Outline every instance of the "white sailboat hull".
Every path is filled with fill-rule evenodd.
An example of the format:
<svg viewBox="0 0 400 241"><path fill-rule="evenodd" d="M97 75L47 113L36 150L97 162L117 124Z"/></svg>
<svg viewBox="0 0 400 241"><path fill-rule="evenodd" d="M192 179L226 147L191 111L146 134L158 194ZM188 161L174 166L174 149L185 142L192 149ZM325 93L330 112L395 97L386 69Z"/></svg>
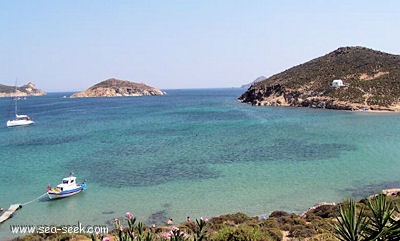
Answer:
<svg viewBox="0 0 400 241"><path fill-rule="evenodd" d="M7 127L24 126L34 124L34 121L32 120L10 120L8 121L7 122Z"/></svg>

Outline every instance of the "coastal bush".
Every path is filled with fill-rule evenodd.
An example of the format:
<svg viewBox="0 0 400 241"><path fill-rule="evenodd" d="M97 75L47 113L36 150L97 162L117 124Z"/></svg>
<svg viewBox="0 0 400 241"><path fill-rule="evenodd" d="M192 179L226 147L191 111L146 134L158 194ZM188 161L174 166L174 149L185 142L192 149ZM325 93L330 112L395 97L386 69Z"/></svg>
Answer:
<svg viewBox="0 0 400 241"><path fill-rule="evenodd" d="M324 219L316 215L311 212L307 213L304 217L299 216L295 214L290 214L286 212L278 211L274 211L267 219L263 221L262 225L265 227L273 228L288 232L288 237L297 239L301 240L307 238L313 237L315 235L319 234L332 233L332 218L328 218Z"/></svg>
<svg viewBox="0 0 400 241"><path fill-rule="evenodd" d="M268 228L266 229L265 230L265 231L270 238L270 239L275 241L279 241L283 239L283 235L281 231L282 230L280 230L276 228Z"/></svg>
<svg viewBox="0 0 400 241"><path fill-rule="evenodd" d="M214 217L209 220L208 225L210 229L214 230L218 230L223 228L226 226L235 226L240 224L245 225L249 225L251 226L258 225L259 222L258 217L250 217L245 214L238 212L240 213L232 214L222 215L218 217Z"/></svg>
<svg viewBox="0 0 400 241"><path fill-rule="evenodd" d="M324 218L324 219L336 217L338 215L339 209L337 205L334 205L330 204L328 205L320 205L317 207L306 212L306 219L307 221L311 221L316 218Z"/></svg>
<svg viewBox="0 0 400 241"><path fill-rule="evenodd" d="M279 236L276 232L272 231L268 232L268 231L253 227L240 225L236 227L226 227L220 230L215 234L210 237L210 240L217 241L277 241L281 240L282 236Z"/></svg>
<svg viewBox="0 0 400 241"><path fill-rule="evenodd" d="M333 223L333 218L326 219L320 218L316 218L309 222L307 222L311 225L310 228L311 229L314 231L314 235L320 234L324 234L329 233L333 234L334 232L333 226L334 222Z"/></svg>
<svg viewBox="0 0 400 241"><path fill-rule="evenodd" d="M265 220L260 224L260 226L274 229L280 229L280 225L277 220L278 219L273 218L269 218Z"/></svg>
<svg viewBox="0 0 400 241"><path fill-rule="evenodd" d="M338 240L334 234L332 233L322 233L324 234L319 234L312 237L306 240L311 241L336 241Z"/></svg>
<svg viewBox="0 0 400 241"><path fill-rule="evenodd" d="M88 239L87 235L82 234L78 234L58 233L44 234L40 234L34 233L36 234L30 234L23 237L18 237L13 239L12 241L73 241L87 241Z"/></svg>
<svg viewBox="0 0 400 241"><path fill-rule="evenodd" d="M296 225L305 226L306 226L306 220L295 214L290 214L283 212L278 212L280 213L274 212L268 218L269 222L277 224L278 226L281 230L290 231L291 228Z"/></svg>

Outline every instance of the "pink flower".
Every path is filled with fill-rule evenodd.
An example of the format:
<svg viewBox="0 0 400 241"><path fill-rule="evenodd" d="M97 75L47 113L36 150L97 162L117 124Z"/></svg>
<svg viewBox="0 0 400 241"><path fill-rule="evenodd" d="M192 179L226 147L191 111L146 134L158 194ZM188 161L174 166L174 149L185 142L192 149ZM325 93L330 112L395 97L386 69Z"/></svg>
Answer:
<svg viewBox="0 0 400 241"><path fill-rule="evenodd" d="M120 228L120 231L123 231L123 227L124 228L122 224L121 224L119 228Z"/></svg>
<svg viewBox="0 0 400 241"><path fill-rule="evenodd" d="M131 232L131 236L134 237L135 237L135 232Z"/></svg>
<svg viewBox="0 0 400 241"><path fill-rule="evenodd" d="M171 237L171 233L169 231L168 233L164 232L163 231L162 236L164 239L169 239Z"/></svg>
<svg viewBox="0 0 400 241"><path fill-rule="evenodd" d="M209 219L201 217L200 219L205 222L209 221L207 220Z"/></svg>
<svg viewBox="0 0 400 241"><path fill-rule="evenodd" d="M133 215L131 212L126 212L126 214L125 214L128 219L132 219Z"/></svg>
<svg viewBox="0 0 400 241"><path fill-rule="evenodd" d="M105 237L101 240L104 241L110 241L110 237Z"/></svg>
<svg viewBox="0 0 400 241"><path fill-rule="evenodd" d="M118 222L119 221L118 218L114 218L114 222Z"/></svg>
<svg viewBox="0 0 400 241"><path fill-rule="evenodd" d="M175 226L172 228L172 232L174 232L174 233L179 231L179 228Z"/></svg>

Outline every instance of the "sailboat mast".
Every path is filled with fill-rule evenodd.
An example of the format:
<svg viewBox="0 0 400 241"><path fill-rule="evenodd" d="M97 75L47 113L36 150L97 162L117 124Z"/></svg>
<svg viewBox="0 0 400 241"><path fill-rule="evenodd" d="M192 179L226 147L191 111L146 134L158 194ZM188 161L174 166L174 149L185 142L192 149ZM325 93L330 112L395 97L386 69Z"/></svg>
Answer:
<svg viewBox="0 0 400 241"><path fill-rule="evenodd" d="M17 116L17 104L18 100L17 91L17 85L15 85L15 98L14 96L15 100L15 116Z"/></svg>

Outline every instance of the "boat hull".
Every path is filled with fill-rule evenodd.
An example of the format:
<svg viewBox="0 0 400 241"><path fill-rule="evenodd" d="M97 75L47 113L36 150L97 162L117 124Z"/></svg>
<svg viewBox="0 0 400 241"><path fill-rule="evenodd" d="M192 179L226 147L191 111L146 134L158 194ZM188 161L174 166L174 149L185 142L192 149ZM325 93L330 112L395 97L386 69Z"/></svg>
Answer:
<svg viewBox="0 0 400 241"><path fill-rule="evenodd" d="M7 127L25 126L28 125L34 124L34 121L30 120L9 120L11 121L7 121Z"/></svg>
<svg viewBox="0 0 400 241"><path fill-rule="evenodd" d="M51 191L51 190L47 192L49 198L51 199L55 199L67 197L77 194L83 190L85 188L81 186L77 188L76 189L64 191L58 192Z"/></svg>

